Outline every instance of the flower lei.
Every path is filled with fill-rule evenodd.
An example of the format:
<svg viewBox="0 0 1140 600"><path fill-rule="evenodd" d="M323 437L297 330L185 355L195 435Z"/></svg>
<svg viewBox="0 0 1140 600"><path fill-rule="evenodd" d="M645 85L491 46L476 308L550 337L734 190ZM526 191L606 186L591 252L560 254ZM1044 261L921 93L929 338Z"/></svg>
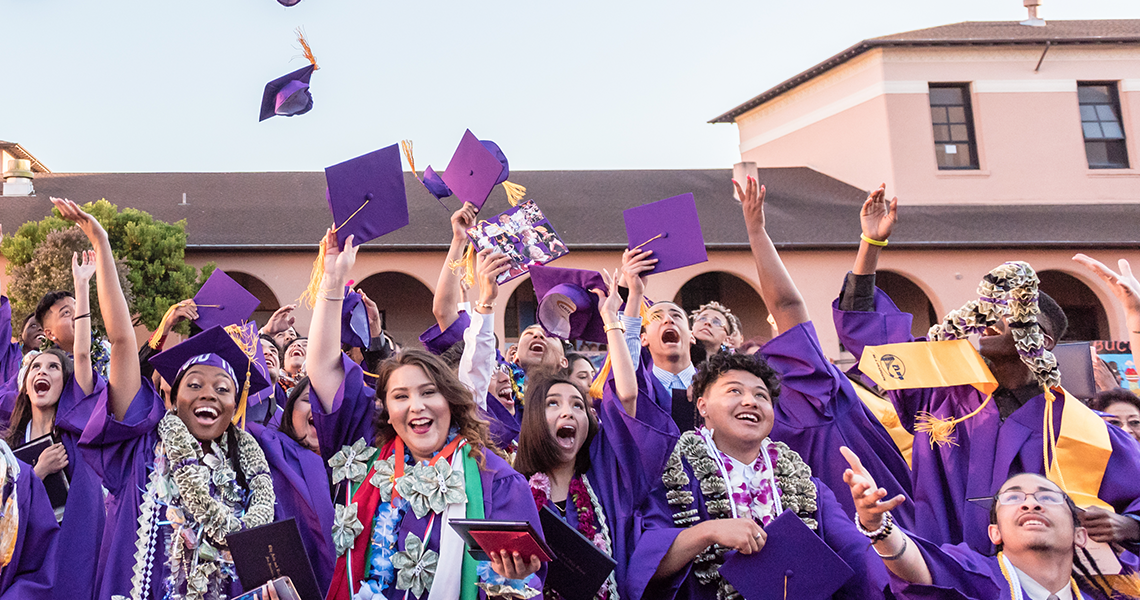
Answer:
<svg viewBox="0 0 1140 600"><path fill-rule="evenodd" d="M682 434L668 460L662 479L667 489L666 498L673 511L674 525L684 529L700 521L699 511L694 506L695 499L692 491L686 489L691 479L684 470L682 458L691 466L698 480L700 493L705 500L705 505L712 519L732 518L732 500L729 496L729 486L716 461L709 453L705 440L691 430ZM811 469L797 453L781 442L774 442L777 458L773 467L778 490L785 507L792 510L812 530L818 529L818 522L811 516L817 511L817 490L811 479ZM742 597L718 572L728 548L715 543L703 551L693 560L694 572L700 585L718 584L717 600L738 600Z"/></svg>
<svg viewBox="0 0 1140 600"><path fill-rule="evenodd" d="M1038 276L1027 262L1013 261L1000 265L985 276L977 289L979 298L948 314L942 322L929 328L928 339L935 341L963 339L972 334L981 333L1005 317L1011 329L1017 352L1044 390L1048 399L1052 400L1052 389L1060 386L1060 373L1055 355L1044 348L1044 337L1037 319L1039 312ZM929 432L931 444L952 444L951 436L955 425L977 414L991 400L990 396L973 412L957 419L940 419L929 413L918 414L915 430Z"/></svg>
<svg viewBox="0 0 1140 600"><path fill-rule="evenodd" d="M606 521L604 512L596 495L585 474L573 476L569 485L569 499L573 505L577 515L577 530L593 543L595 547L612 557L612 538ZM551 485L548 475L540 472L533 475L529 481L533 496L539 509L550 503ZM596 600L619 599L614 573L612 572L595 595ZM560 594L548 588L543 591L546 598L561 599Z"/></svg>
<svg viewBox="0 0 1140 600"><path fill-rule="evenodd" d="M169 525L172 529L166 550L169 575L164 587L175 597L182 583L186 584L185 600L224 598L222 584L236 576L225 539L229 533L266 524L273 520L275 495L267 461L255 438L243 430L238 430L238 463L247 476L248 490L241 489L236 482L236 475L227 458L227 442L225 436L213 444L211 454L204 454L201 444L192 435L178 416L170 411L158 424L159 441L156 445L154 463L140 508L137 546L130 598L136 600L149 596L151 572L160 526ZM166 517L164 522L158 522L160 512Z"/></svg>

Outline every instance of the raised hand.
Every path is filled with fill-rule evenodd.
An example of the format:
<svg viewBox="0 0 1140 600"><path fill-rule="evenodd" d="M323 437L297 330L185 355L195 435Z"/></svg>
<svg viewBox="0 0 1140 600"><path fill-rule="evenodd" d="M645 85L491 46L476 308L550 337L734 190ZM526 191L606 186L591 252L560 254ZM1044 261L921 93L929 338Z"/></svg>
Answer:
<svg viewBox="0 0 1140 600"><path fill-rule="evenodd" d="M373 337L378 337L383 329L379 310L377 304L369 298L365 292L361 290L357 290L360 294L365 307L369 323L369 327Z"/></svg>
<svg viewBox="0 0 1140 600"><path fill-rule="evenodd" d="M479 299L476 311L486 314L494 311L491 307L497 297L499 288L497 278L512 266L509 256L490 249L483 249L476 255L475 278L479 286Z"/></svg>
<svg viewBox="0 0 1140 600"><path fill-rule="evenodd" d="M285 331L294 325L295 319L291 313L297 308L297 304L288 304L277 309L270 318L260 332L272 336Z"/></svg>
<svg viewBox="0 0 1140 600"><path fill-rule="evenodd" d="M644 294L645 284L648 273L657 265L658 259L652 257L652 251L640 249L626 249L623 254L621 269L621 280L630 291L631 297L635 296L639 297Z"/></svg>
<svg viewBox="0 0 1140 600"><path fill-rule="evenodd" d="M599 289L594 289L588 290L598 297L599 301L598 309L604 323L608 324L618 321L618 312L622 301L618 289L617 281L618 271L616 270L611 273L603 269L601 272L603 279L608 287L608 294Z"/></svg>
<svg viewBox="0 0 1140 600"><path fill-rule="evenodd" d="M764 231L765 226L764 203L766 195L766 188L758 184L755 178L749 175L746 180L745 188L743 190L737 181L733 180L734 187L741 202L746 225L750 232Z"/></svg>
<svg viewBox="0 0 1140 600"><path fill-rule="evenodd" d="M886 241L891 235L898 220L897 212L898 202L897 196L888 200L886 196L884 183L877 189L871 192L867 199L863 204L860 214L860 222L863 235L871 239L879 241Z"/></svg>
<svg viewBox="0 0 1140 600"><path fill-rule="evenodd" d="M475 224L475 219L479 209L469 202L465 202L461 208L451 215L450 220L454 239L461 240L465 238L467 230Z"/></svg>
<svg viewBox="0 0 1140 600"><path fill-rule="evenodd" d="M80 253L73 253L72 267L73 277L77 286L82 285L86 286L95 274L96 270L95 252L92 250L82 251L82 264L80 261Z"/></svg>
<svg viewBox="0 0 1140 600"><path fill-rule="evenodd" d="M844 446L840 450L850 467L844 472L844 480L850 487L858 516L863 528L872 531L878 529L881 525L884 513L900 505L906 498L901 494L889 500L883 500L887 495L887 491L883 488L879 488L870 474L862 464L858 456L848 448Z"/></svg>
<svg viewBox="0 0 1140 600"><path fill-rule="evenodd" d="M1140 319L1140 283L1132 272L1129 263L1126 259L1120 259L1118 263L1119 273L1115 272L1104 264L1084 254L1079 253L1074 256L1073 260L1085 266L1102 279L1109 287L1120 302L1131 321L1135 317ZM1129 329L1136 330L1136 326Z"/></svg>
<svg viewBox="0 0 1140 600"><path fill-rule="evenodd" d="M350 271L354 264L359 247L354 245L354 235L350 235L346 238L344 250L340 250L334 229L329 228L324 239L325 245L324 257L325 279L332 277L331 283L338 288L342 287ZM340 289L331 290L339 295ZM322 284L322 290L328 287Z"/></svg>
<svg viewBox="0 0 1140 600"><path fill-rule="evenodd" d="M99 248L99 240L107 240L107 233L98 221L93 217L79 208L77 204L70 200L51 197L50 200L61 213L62 218L75 223L84 233L95 248Z"/></svg>

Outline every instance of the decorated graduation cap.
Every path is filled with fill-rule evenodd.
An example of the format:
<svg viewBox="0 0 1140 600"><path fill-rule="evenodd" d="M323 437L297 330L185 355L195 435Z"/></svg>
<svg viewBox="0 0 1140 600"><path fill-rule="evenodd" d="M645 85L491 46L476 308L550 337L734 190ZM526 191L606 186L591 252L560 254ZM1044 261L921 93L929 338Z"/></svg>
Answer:
<svg viewBox="0 0 1140 600"><path fill-rule="evenodd" d="M358 246L408 225L409 219L402 163L398 146L394 144L326 168L325 172L327 185L326 197L334 222L334 230L339 248L343 250L348 236L354 236L354 245ZM300 298L311 308L314 304L320 281L324 271L325 242L322 238L318 255L314 263L309 286Z"/></svg>
<svg viewBox="0 0 1140 600"><path fill-rule="evenodd" d="M623 212L629 248L650 250L658 261L651 273L660 273L708 261L694 197L689 193L628 209Z"/></svg>
<svg viewBox="0 0 1140 600"><path fill-rule="evenodd" d="M249 396L265 389L271 385L262 368L257 367L257 360L264 361L256 326L249 324L244 326L212 327L167 350L150 357L149 361L165 380L171 384L186 370L195 365L215 366L223 369L233 380L238 393L236 410L233 419L234 424L244 428L245 414Z"/></svg>
<svg viewBox="0 0 1140 600"><path fill-rule="evenodd" d="M598 289L608 294L608 288L600 274L594 271L532 265L529 271L536 296L539 300L537 315L538 322L548 334L562 339L581 340L598 343L606 343L607 339L604 329L604 324L598 310L598 297L589 290Z"/></svg>
<svg viewBox="0 0 1140 600"><path fill-rule="evenodd" d="M497 144L488 140L480 140L468 129L461 140L443 174L439 174L430 166L425 170L422 178L416 173L411 142L406 140L401 144L413 172L429 192L446 207L441 199L454 195L461 203L469 202L481 209L495 185L503 184L511 205L515 206L525 197L526 188L507 181L510 173L508 160Z"/></svg>
<svg viewBox="0 0 1140 600"><path fill-rule="evenodd" d="M259 122L274 116L293 116L306 113L313 108L313 100L309 89L312 73L319 69L311 50L302 33L298 29L298 39L302 46L305 58L309 60L310 64L266 84L263 94ZM284 1L278 0L289 7L297 1L288 4Z"/></svg>
<svg viewBox="0 0 1140 600"><path fill-rule="evenodd" d="M351 347L368 349L372 336L366 306L360 293L351 290L346 285L342 310L342 317L341 342Z"/></svg>
<svg viewBox="0 0 1140 600"><path fill-rule="evenodd" d="M798 600L827 600L855 575L853 570L814 532L791 510L787 510L763 528L767 534L767 540L759 552L748 555L732 552L718 571L742 595L749 600L782 600L789 597Z"/></svg>
<svg viewBox="0 0 1140 600"><path fill-rule="evenodd" d="M199 316L195 323L204 330L217 326L223 327L242 323L247 321L260 304L260 300L248 291L220 269L215 269L193 298Z"/></svg>

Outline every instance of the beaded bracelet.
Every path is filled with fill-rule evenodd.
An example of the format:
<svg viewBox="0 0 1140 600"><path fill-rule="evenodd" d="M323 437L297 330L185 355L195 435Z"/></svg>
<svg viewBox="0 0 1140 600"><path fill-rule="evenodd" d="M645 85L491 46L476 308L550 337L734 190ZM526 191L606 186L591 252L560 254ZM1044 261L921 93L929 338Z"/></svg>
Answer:
<svg viewBox="0 0 1140 600"><path fill-rule="evenodd" d="M859 532L869 538L872 544L883 540L887 538L893 530L893 517L889 511L884 514L884 518L879 528L874 531L868 531L862 525L857 514L854 520L855 524Z"/></svg>

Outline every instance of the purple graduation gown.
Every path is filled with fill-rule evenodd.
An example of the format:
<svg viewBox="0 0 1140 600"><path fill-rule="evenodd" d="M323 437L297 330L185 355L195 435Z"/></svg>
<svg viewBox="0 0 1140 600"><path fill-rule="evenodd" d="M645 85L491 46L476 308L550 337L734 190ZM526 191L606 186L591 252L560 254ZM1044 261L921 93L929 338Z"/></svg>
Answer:
<svg viewBox="0 0 1140 600"><path fill-rule="evenodd" d="M987 536L988 508L965 501L969 498L991 496L1007 478L1022 471L1044 475L1042 439L1045 397L1040 395L1028 401L1002 422L997 405L992 402L977 415L957 425L953 435L957 445L931 448L929 434L914 431L915 415L927 411L938 417L959 417L973 412L986 398L970 385L943 388L900 390L888 393L903 426L915 435L911 471L915 516L912 526L917 535L938 544L957 544L965 541L973 550L990 555L994 550ZM866 346L913 341L910 314L901 312L881 290L875 289L875 312L839 311L837 302L832 305L836 329L842 344L858 358ZM1108 427L1112 451L1098 495L1119 513L1140 514L1140 445L1120 428ZM1054 401L1054 427L1059 431L1064 398Z"/></svg>
<svg viewBox="0 0 1140 600"><path fill-rule="evenodd" d="M463 340L463 333L471 325L470 315L465 311L460 311L455 321L445 330L441 330L438 324L433 325L419 336L419 340L430 353L437 355L441 355L449 348L456 343Z"/></svg>
<svg viewBox="0 0 1140 600"><path fill-rule="evenodd" d="M675 539L684 529L674 527L671 510L666 500L666 488L660 482L640 509L642 531L628 566L630 577L629 585L634 594L644 589L644 597L656 600L708 599L715 600L717 596L717 585L700 585L690 564L672 576L655 581L650 580ZM826 544L848 564L856 574L832 597L853 600L870 600L884 597L889 584L887 569L871 548L865 536L858 532L852 520L843 511L830 489L818 479L811 478L817 489L817 510L813 515L819 524L817 532ZM702 522L710 519L699 484L687 459L682 458L684 468L690 480L687 489L692 493Z"/></svg>
<svg viewBox="0 0 1140 600"><path fill-rule="evenodd" d="M73 377L67 384L61 394L55 420L55 426L68 454L68 464L65 468L70 485L59 535L57 567L61 570L55 581L53 596L56 600L74 600L96 598L95 589L100 553L106 518L106 512L100 475L86 460L80 446L80 438L93 410L106 387L106 381L94 373L94 387L91 395L85 395ZM91 557L91 560L75 560L75 557Z"/></svg>
<svg viewBox="0 0 1140 600"><path fill-rule="evenodd" d="M890 573L891 590L899 600L998 600L1012 598L1010 585L1002 573L998 557L979 554L964 544L938 546L911 534L911 539L921 551L929 568L932 578L932 585L911 584ZM1104 596L1081 589L1081 598L1088 600L1102 600Z"/></svg>
<svg viewBox="0 0 1140 600"><path fill-rule="evenodd" d="M326 414L315 390L309 392L321 451L326 460L342 448L362 438L370 442L374 440L373 420L376 409L373 390L365 385L361 368L342 353L341 359L345 375L344 380L333 399L332 411ZM480 469L486 520L528 521L541 536L541 523L528 482L503 459L490 451L484 451L485 467ZM423 539L431 512L419 520L410 508L401 520L397 536L397 550L404 551L408 532ZM440 549L442 518L435 518L432 523L428 548L437 553ZM404 600L406 591L396 589L394 584L383 592L389 600ZM537 574L540 581L545 575L547 567L544 563ZM360 515L360 519L373 519L375 515ZM486 599L486 594L480 589L479 598Z"/></svg>
<svg viewBox="0 0 1140 600"><path fill-rule="evenodd" d="M489 422L491 440L497 448L510 452L512 446L517 448L518 439L521 428L521 422L523 411L521 404L516 404L515 414L511 414L493 394L487 393L486 398L487 410L480 410L480 416Z"/></svg>
<svg viewBox="0 0 1140 600"><path fill-rule="evenodd" d="M854 504L842 475L848 466L838 449L846 445L859 456L879 486L888 490L888 499L902 493L908 500L892 511L897 522L908 528L913 521L915 509L911 499L910 470L894 442L867 406L861 401L847 377L826 358L813 325L810 321L795 326L777 336L763 346L761 355L780 375L781 390L775 409L775 423L770 435L773 440L781 441L797 452L812 469L812 473L832 489L842 490L836 497L846 514L855 515Z"/></svg>
<svg viewBox="0 0 1140 600"><path fill-rule="evenodd" d="M20 343L11 341L14 337L11 307L8 297L0 295L0 382L5 382L9 380L13 380L17 377L22 359Z"/></svg>
<svg viewBox="0 0 1140 600"><path fill-rule="evenodd" d="M257 440L266 455L273 481L276 499L275 520L295 518L320 590L327 590L331 581L335 561L332 531L334 520L334 511L327 474L320 456L279 431L251 423L248 430Z"/></svg>
<svg viewBox="0 0 1140 600"><path fill-rule="evenodd" d="M52 598L52 590L57 580L57 549L59 528L49 499L42 483L35 475L31 466L21 462L19 475L16 482L17 504L19 512L18 534L11 562L0 571L0 600L47 600ZM94 562L95 557L76 553L69 556L72 564L81 561Z"/></svg>

